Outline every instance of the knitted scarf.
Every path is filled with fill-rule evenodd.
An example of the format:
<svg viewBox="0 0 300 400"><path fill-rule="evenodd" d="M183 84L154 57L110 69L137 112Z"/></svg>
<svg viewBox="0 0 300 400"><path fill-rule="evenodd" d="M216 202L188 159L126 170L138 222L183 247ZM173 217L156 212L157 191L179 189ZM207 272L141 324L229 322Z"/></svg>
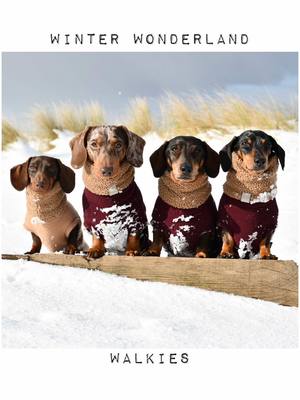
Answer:
<svg viewBox="0 0 300 400"><path fill-rule="evenodd" d="M52 190L47 193L40 193L36 192L29 186L26 187L27 212L35 218L37 219L36 223L45 223L50 221L60 215L63 211L67 203L66 195L63 191L58 181L53 186Z"/></svg>
<svg viewBox="0 0 300 400"><path fill-rule="evenodd" d="M227 174L227 178L225 183L223 186L225 194L240 201L252 204L254 203L261 202L265 203L275 198L277 193L276 180L276 176L278 168L278 160L276 156L272 157L267 170L263 171L255 171L249 170L244 166L241 158L236 153L232 153L232 167Z"/></svg>
<svg viewBox="0 0 300 400"><path fill-rule="evenodd" d="M196 208L202 205L207 200L211 193L211 186L209 182L206 174L202 174L197 177L195 181L184 181L176 183L171 179L169 172L166 172L159 180L159 195L163 201L175 208L186 209Z"/></svg>
<svg viewBox="0 0 300 400"><path fill-rule="evenodd" d="M86 162L84 166L83 173L83 181L87 189L91 192L95 194L102 195L107 195L112 196L116 194L121 192L130 185L134 178L134 168L127 162L123 162L120 167L118 174L112 177L103 177L99 178L95 172L94 168L94 164Z"/></svg>

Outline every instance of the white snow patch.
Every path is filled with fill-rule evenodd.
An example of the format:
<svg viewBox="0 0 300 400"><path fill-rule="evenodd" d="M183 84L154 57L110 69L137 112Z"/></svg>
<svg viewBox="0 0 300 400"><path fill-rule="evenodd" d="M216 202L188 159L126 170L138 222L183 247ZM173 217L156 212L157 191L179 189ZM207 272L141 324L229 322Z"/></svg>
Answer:
<svg viewBox="0 0 300 400"><path fill-rule="evenodd" d="M32 224L45 224L45 221L42 220L37 216L33 217L32 217L30 221L31 221Z"/></svg>
<svg viewBox="0 0 300 400"><path fill-rule="evenodd" d="M173 219L172 222L175 223L180 221L184 222L188 222L193 218L195 217L193 215L189 216L186 216L186 217L183 215L182 215L178 217Z"/></svg>
<svg viewBox="0 0 300 400"><path fill-rule="evenodd" d="M239 257L242 258L248 257L253 258L255 255L255 253L253 253L252 245L253 241L257 238L257 232L254 232L254 233L248 236L248 240L241 239L239 244L238 251Z"/></svg>
<svg viewBox="0 0 300 400"><path fill-rule="evenodd" d="M115 205L111 207L99 209L108 216L99 223L95 225L95 228L103 234L105 241L105 246L107 251L111 253L120 252L124 252L126 248L127 241L128 235L128 229L135 224L135 218L136 212L132 210L132 203L119 206Z"/></svg>

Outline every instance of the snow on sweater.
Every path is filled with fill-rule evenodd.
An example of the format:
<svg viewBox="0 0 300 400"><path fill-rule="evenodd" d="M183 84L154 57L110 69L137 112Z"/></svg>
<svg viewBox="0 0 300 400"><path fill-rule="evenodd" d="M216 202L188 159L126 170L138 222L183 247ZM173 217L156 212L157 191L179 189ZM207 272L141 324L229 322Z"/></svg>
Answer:
<svg viewBox="0 0 300 400"><path fill-rule="evenodd" d="M139 234L141 237L142 245L148 242L148 227L145 207L140 190L133 180L128 187L121 192L111 196L107 195L101 195L93 193L85 188L83 195L84 225L90 233L104 240L107 251L116 252L123 252L126 248L128 235L134 235Z"/></svg>
<svg viewBox="0 0 300 400"><path fill-rule="evenodd" d="M259 244L268 234L272 234L276 229L278 217L278 209L276 199L271 200L267 202L257 202L252 204L238 200L227 195L223 194L220 201L218 212L218 226L220 230L227 230L233 237L235 245L235 248L240 258L251 258L259 253Z"/></svg>
<svg viewBox="0 0 300 400"><path fill-rule="evenodd" d="M194 208L176 208L166 203L159 197L157 198L152 215L152 219L151 223L154 229L160 231L163 235L166 249L171 255L182 256L194 256L198 245L200 236L207 232L214 232L217 218L217 212L215 203L211 195L201 206Z"/></svg>

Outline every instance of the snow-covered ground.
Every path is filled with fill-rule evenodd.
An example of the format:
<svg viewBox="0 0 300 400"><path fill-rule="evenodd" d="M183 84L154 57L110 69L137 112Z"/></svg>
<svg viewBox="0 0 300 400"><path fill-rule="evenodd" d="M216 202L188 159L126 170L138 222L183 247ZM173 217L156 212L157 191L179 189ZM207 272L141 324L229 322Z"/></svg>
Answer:
<svg viewBox="0 0 300 400"><path fill-rule="evenodd" d="M279 348L294 347L298 346L298 312L296 308L283 307L272 303L191 288L158 283L140 282L99 272L44 265L21 261L2 261L2 344L7 347L214 347L274 347ZM286 169L278 173L278 191L279 219L278 228L274 236L272 251L280 258L298 260L297 193L298 134L278 131L270 132L286 150ZM9 184L9 168L37 153L26 144L19 142L2 154L1 186L2 190L2 253L22 253L31 247L31 237L22 227L25 211L25 192L18 192ZM153 177L148 157L163 141L154 133L147 135L143 167L136 170L136 180L142 192L148 213L149 221L157 192L157 180ZM63 133L56 142L56 147L47 154L60 158L65 164L70 165L70 153L68 143L71 134ZM81 198L83 187L81 171L77 171L76 189L67 197L82 215ZM230 138L212 133L198 136L207 141L216 150L220 150ZM214 198L217 203L221 195L225 175L222 171L217 178L211 180ZM85 233L86 241L90 242L89 236Z"/></svg>

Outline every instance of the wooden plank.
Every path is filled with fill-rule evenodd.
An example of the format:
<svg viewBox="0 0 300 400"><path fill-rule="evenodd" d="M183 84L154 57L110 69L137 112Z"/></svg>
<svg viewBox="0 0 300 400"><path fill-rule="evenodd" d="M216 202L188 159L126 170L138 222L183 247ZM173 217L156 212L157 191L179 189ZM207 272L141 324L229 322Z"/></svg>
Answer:
<svg viewBox="0 0 300 400"><path fill-rule="evenodd" d="M137 257L115 256L105 256L99 259L92 260L80 255L75 256L58 253L50 253L48 254L18 255L3 254L2 259L10 260L23 259L43 263L100 270L104 272L111 273L136 279L197 287L204 289L229 293L271 301L279 304L298 307L298 266L294 261L270 260L206 259L175 257Z"/></svg>

